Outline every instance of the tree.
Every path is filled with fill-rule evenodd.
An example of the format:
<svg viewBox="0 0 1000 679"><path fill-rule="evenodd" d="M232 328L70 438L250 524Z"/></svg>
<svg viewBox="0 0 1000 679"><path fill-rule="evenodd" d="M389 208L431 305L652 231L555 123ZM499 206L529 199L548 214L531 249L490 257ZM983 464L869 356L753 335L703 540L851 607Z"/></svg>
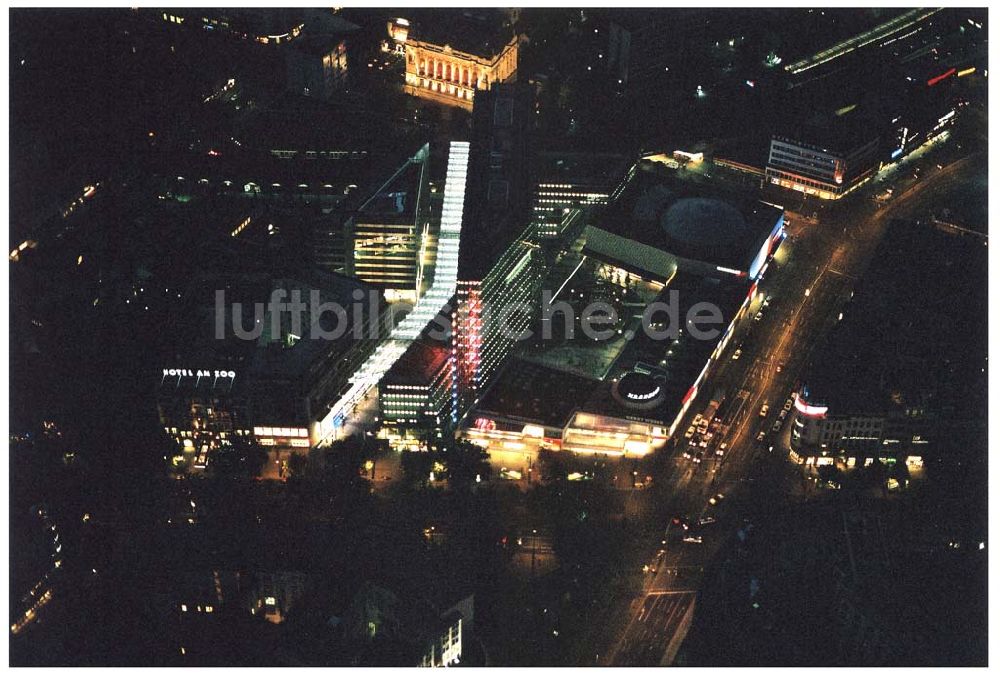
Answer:
<svg viewBox="0 0 1000 679"><path fill-rule="evenodd" d="M449 487L453 490L466 490L474 482L477 477L486 477L489 473L489 455L484 448L467 441L454 441L444 444L438 458L446 468Z"/></svg>
<svg viewBox="0 0 1000 679"><path fill-rule="evenodd" d="M307 458L305 455L296 453L290 456L287 463L289 474L292 478L300 478L305 475L307 464Z"/></svg>
<svg viewBox="0 0 1000 679"><path fill-rule="evenodd" d="M401 456L401 467L404 481L408 487L421 487L427 483L434 461L432 454L416 451L404 451Z"/></svg>
<svg viewBox="0 0 1000 679"><path fill-rule="evenodd" d="M344 439L335 441L327 448L323 450L322 474L324 481L334 487L344 488L358 484L362 481L359 473L363 465L366 456L364 439L358 435Z"/></svg>
<svg viewBox="0 0 1000 679"><path fill-rule="evenodd" d="M254 439L247 437L237 437L218 447L214 450L209 460L209 467L217 477L245 479L259 478L268 459L267 453Z"/></svg>

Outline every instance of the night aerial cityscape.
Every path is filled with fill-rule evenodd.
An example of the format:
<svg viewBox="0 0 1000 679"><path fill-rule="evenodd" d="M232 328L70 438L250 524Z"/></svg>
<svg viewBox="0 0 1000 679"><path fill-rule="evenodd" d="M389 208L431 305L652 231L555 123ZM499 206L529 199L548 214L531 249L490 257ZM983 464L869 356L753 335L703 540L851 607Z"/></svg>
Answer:
<svg viewBox="0 0 1000 679"><path fill-rule="evenodd" d="M491 667L985 666L988 662L987 343L988 13L986 8L304 8L9 8L9 664L14 666Z"/></svg>

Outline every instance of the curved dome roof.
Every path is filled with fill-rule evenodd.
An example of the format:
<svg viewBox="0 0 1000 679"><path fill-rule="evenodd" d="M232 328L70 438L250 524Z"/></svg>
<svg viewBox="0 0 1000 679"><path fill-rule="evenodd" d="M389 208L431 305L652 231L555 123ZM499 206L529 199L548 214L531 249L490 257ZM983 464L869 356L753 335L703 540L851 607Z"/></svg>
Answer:
<svg viewBox="0 0 1000 679"><path fill-rule="evenodd" d="M675 202L666 210L661 219L661 226L671 241L697 248L713 247L722 244L744 243L748 235L749 228L740 211L733 206L720 200L705 198L685 198Z"/></svg>
<svg viewBox="0 0 1000 679"><path fill-rule="evenodd" d="M613 394L623 404L633 408L646 409L656 406L663 401L664 395L662 382L651 375L635 371L631 371L624 374L613 387Z"/></svg>

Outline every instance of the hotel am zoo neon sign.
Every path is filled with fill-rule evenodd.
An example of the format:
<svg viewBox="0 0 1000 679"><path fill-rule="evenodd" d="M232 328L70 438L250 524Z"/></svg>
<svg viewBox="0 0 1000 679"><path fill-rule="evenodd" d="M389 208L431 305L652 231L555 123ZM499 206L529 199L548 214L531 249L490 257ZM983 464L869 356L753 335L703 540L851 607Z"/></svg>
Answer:
<svg viewBox="0 0 1000 679"><path fill-rule="evenodd" d="M231 370L209 369L196 369L196 370L181 368L163 368L163 378L171 377L175 377L179 380L185 378L197 378L195 379L210 378L215 380L222 379L235 380L236 372Z"/></svg>

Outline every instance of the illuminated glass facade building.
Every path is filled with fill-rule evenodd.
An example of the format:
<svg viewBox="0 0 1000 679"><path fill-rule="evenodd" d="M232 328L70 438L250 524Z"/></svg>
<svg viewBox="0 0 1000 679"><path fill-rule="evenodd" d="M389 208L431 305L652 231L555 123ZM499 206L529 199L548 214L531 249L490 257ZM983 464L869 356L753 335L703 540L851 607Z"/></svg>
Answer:
<svg viewBox="0 0 1000 679"><path fill-rule="evenodd" d="M628 169L632 161L627 157L616 154L597 154L542 152L535 155L534 164L535 191L532 208L532 216L538 238L559 238L573 225L572 212L581 208L606 205L622 189L628 178Z"/></svg>
<svg viewBox="0 0 1000 679"><path fill-rule="evenodd" d="M406 293L415 298L423 230L418 230L412 219L402 215L397 216L387 215L377 220L370 217L360 217L348 224L348 241L352 247L349 273L367 282L392 291L396 294Z"/></svg>
<svg viewBox="0 0 1000 679"><path fill-rule="evenodd" d="M345 239L348 247L347 273L384 290L389 301L400 299L415 302L423 282L423 270L427 244L432 235L429 207L430 191L427 167L430 153L426 144L357 209L357 214L347 221Z"/></svg>
<svg viewBox="0 0 1000 679"><path fill-rule="evenodd" d="M470 150L468 142L453 141L448 145L444 192L442 199L437 241L429 285L403 319L393 326L387 337L379 337L360 365L354 368L336 399L331 400L325 412L314 426L313 440L325 445L341 436L352 414L378 384L393 365L432 323L440 319L443 325L447 326L447 319L441 319L442 310L454 299L457 287L460 243L466 242L462 235Z"/></svg>
<svg viewBox="0 0 1000 679"><path fill-rule="evenodd" d="M529 328L538 315L544 266L538 247L529 240L534 230L528 226L503 253L498 261L481 280L464 280L459 282L453 324L455 416L460 418L478 399L479 395L510 354L519 336Z"/></svg>
<svg viewBox="0 0 1000 679"><path fill-rule="evenodd" d="M385 375L379 383L379 402L383 428L380 435L388 439L394 447L412 449L419 448L422 442L431 437L439 437L451 427L452 369L449 343L424 336L414 341L407 350Z"/></svg>
<svg viewBox="0 0 1000 679"><path fill-rule="evenodd" d="M530 219L530 192L528 157L529 127L533 116L531 91L524 85L499 85L479 95L473 114L473 133L470 149L470 165L455 305L452 318L453 417L456 421L467 413L510 352L519 334L529 326L540 304L543 261Z"/></svg>
<svg viewBox="0 0 1000 679"><path fill-rule="evenodd" d="M877 169L879 156L879 139L877 133L860 136L852 140L845 137L831 144L821 141L827 133L811 134L807 133L793 137L777 136L772 139L768 161L765 173L766 181L776 185L825 199L838 199L871 177Z"/></svg>
<svg viewBox="0 0 1000 679"><path fill-rule="evenodd" d="M252 436L260 445L270 448L310 448L312 424L343 389L349 377L371 352L376 341L368 320L383 313L377 292L362 282L339 275L314 270L291 277L279 278L267 273L224 274L199 280L189 295L194 304L179 314L171 332L179 339L173 357L163 367L157 390L157 405L161 426L188 451L203 454L233 436ZM320 303L335 303L347 310L343 333L330 339L312 337L310 299L314 290ZM288 308L273 315L268 306L277 291L281 293L277 301L287 303L300 299L304 308L296 321ZM328 311L317 322L328 333L340 322ZM362 301L356 309L352 306L359 296ZM239 322L241 337L234 329Z"/></svg>

